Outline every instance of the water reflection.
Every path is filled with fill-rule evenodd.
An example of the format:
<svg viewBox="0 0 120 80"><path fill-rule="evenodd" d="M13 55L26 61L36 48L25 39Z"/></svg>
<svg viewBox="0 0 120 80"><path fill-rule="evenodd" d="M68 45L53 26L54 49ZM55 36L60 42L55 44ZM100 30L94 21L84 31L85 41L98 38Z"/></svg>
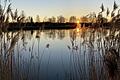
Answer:
<svg viewBox="0 0 120 80"><path fill-rule="evenodd" d="M77 27L79 28L68 30L39 30L12 32L5 32L0 34L0 41L1 39L0 46L0 80L119 80L120 76L119 74L120 66L120 60L117 61L117 67L116 69L111 71L104 61L104 56L107 50L109 50L112 46L119 54L120 52L120 30L118 29L111 29L113 30L98 28L100 29L89 28L85 28L85 27L81 28ZM115 72L116 73L112 74L111 74L114 70Z"/></svg>

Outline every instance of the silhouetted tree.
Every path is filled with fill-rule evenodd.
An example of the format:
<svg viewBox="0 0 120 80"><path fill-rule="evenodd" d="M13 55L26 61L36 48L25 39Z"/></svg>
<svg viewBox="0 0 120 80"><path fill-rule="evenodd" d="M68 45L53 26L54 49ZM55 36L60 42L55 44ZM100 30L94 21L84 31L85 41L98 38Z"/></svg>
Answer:
<svg viewBox="0 0 120 80"><path fill-rule="evenodd" d="M47 17L44 17L43 20L43 22L47 22L48 21Z"/></svg>
<svg viewBox="0 0 120 80"><path fill-rule="evenodd" d="M60 23L65 23L65 17L61 16L58 16L57 18L57 22Z"/></svg>
<svg viewBox="0 0 120 80"><path fill-rule="evenodd" d="M77 21L77 20L75 16L71 16L69 20L70 23L76 23Z"/></svg>
<svg viewBox="0 0 120 80"><path fill-rule="evenodd" d="M40 22L40 18L38 14L36 17L36 22Z"/></svg>
<svg viewBox="0 0 120 80"><path fill-rule="evenodd" d="M56 19L53 15L52 19L52 23L55 23L56 21Z"/></svg>
<svg viewBox="0 0 120 80"><path fill-rule="evenodd" d="M54 16L50 18L48 18L48 22L55 23L56 22L56 18Z"/></svg>
<svg viewBox="0 0 120 80"><path fill-rule="evenodd" d="M33 19L32 16L30 22L33 23Z"/></svg>

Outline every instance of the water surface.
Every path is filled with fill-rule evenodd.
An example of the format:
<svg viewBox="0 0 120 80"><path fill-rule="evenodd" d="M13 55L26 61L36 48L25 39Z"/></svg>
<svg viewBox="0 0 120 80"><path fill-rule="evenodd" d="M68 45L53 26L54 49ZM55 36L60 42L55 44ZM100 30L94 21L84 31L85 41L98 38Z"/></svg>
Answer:
<svg viewBox="0 0 120 80"><path fill-rule="evenodd" d="M1 51L0 58L0 80L52 80L111 80L109 79L115 80L113 79L118 80L119 78L119 73L118 75L119 70L114 73L116 74L112 74L106 67L104 63L103 58L105 51L112 47L114 47L118 53L120 50L120 30L115 29L109 30L111 29L105 29L79 28L75 28L77 29L63 30L43 30L23 31L9 32L1 33L0 38L1 42L0 43L0 53Z"/></svg>

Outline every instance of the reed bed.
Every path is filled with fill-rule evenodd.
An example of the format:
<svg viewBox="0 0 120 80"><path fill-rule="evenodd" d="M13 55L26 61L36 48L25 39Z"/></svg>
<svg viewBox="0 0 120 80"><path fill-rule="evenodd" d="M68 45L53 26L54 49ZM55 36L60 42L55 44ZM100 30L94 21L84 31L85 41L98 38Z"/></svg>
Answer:
<svg viewBox="0 0 120 80"><path fill-rule="evenodd" d="M19 17L16 9L13 13L11 7L11 3L7 0L5 0L4 6L0 5L0 58L0 80L48 80L52 79L57 80L119 80L120 78L120 61L119 59L116 63L117 67L113 65L109 66L105 63L104 59L104 55L106 55L106 51L109 51L109 49L114 48L120 55L120 30L118 26L119 26L119 14L116 14L118 15L112 17L112 21L110 22L112 27L106 30L102 24L107 23L106 19L104 22L104 17L100 17L102 16L102 12L104 12L104 8L103 3L101 9L103 10L99 13L98 17L98 21L95 22L99 24L97 28L92 28L84 27L80 28L78 25L77 29L69 30L51 30L23 31L24 30L9 32L7 29L9 25L9 18L11 18L13 22L15 22L19 23L18 27L20 27L20 24L25 22L25 15L22 13ZM70 43L63 46L58 47L56 43L49 42L50 40L55 41L56 41L56 38L61 41L58 42L64 41L65 36L70 37L66 40ZM57 46L57 50L60 50L60 48L64 47L64 52L63 54L61 50L61 54L56 54L59 52L54 53L55 49L51 49L54 47L56 49L54 46ZM49 38L49 39L46 44L45 42L42 43L43 38ZM118 8L114 2L115 7L113 11L113 13ZM50 69L54 70L50 73ZM53 72L54 76L51 76ZM51 68L52 67L56 68L55 69ZM9 5L6 4L8 3Z"/></svg>
<svg viewBox="0 0 120 80"><path fill-rule="evenodd" d="M55 45L48 41L48 42L43 45L42 41L43 39L43 34L45 38L46 37L49 37L53 42L57 37L61 42L67 35L67 40L69 44L65 46L63 46L65 49L65 53L61 53L59 57L57 54L59 64L61 67L62 72L57 72L54 76L54 79L73 80L110 80L119 80L120 76L119 71L119 60L117 64L118 66L115 70L110 71L110 67L107 66L104 61L104 56L107 50L111 48L114 48L120 55L120 30L118 29L107 29L99 28L97 29L84 27L82 28L77 29L69 30L48 30L28 31L24 31L22 30L18 32L2 32L0 35L0 41L1 39L0 46L0 79L3 80L45 80L49 80L50 76L52 73L49 72L53 63L54 62L51 62L54 58L55 55L52 48L57 45ZM67 59L64 59L65 55L67 55ZM58 60L55 57L56 61Z"/></svg>

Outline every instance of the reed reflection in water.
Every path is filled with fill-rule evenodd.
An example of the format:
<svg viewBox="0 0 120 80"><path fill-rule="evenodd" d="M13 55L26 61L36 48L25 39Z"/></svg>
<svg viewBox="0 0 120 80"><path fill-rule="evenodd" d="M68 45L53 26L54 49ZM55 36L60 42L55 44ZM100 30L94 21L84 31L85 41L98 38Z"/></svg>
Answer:
<svg viewBox="0 0 120 80"><path fill-rule="evenodd" d="M119 72L120 70L120 60L118 59L117 63L116 61L117 67L111 69L112 66L108 66L105 62L104 60L104 56L106 53L110 48L115 48L116 52L120 53L120 30L118 29L101 29L103 28L96 29L92 28L88 28L82 27L84 28L79 28L67 30L37 30L29 31L9 32L3 32L0 35L0 80L119 80L120 76Z"/></svg>

